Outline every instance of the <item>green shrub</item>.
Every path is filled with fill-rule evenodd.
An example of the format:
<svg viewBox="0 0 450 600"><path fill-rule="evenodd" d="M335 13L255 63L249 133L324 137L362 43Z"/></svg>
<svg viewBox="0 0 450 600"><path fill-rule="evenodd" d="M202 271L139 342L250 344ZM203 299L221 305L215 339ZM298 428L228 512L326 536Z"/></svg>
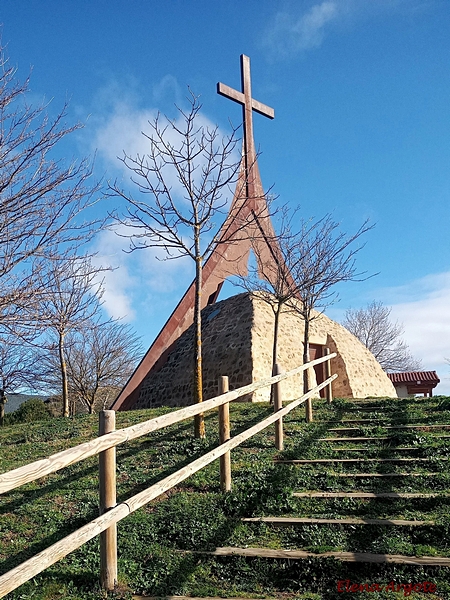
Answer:
<svg viewBox="0 0 450 600"><path fill-rule="evenodd" d="M30 422L39 421L50 418L51 416L50 412L46 404L41 400L37 398L30 398L30 399L21 404L19 408L12 413L5 415L5 420L6 424L10 424Z"/></svg>

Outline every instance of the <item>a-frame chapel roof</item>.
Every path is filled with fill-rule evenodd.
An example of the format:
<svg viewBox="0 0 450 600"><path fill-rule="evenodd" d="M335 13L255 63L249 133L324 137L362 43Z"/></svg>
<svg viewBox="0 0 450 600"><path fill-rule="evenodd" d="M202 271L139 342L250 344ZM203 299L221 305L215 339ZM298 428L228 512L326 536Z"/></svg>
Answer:
<svg viewBox="0 0 450 600"><path fill-rule="evenodd" d="M217 86L218 93L242 105L243 114L243 149L237 185L229 213L219 233L219 243L204 264L202 276L202 307L215 303L226 278L236 274L245 275L251 247L258 243L257 259L265 264L280 259L276 238L271 222L257 162L257 157L253 135L253 111L273 119L275 114L273 109L252 98L251 89L250 60L246 55L241 55L241 78L242 90L238 91L221 83ZM127 410L134 407L139 396L140 386L150 372L156 372L162 368L180 336L193 324L195 281L188 289L165 324L129 380L111 407L116 410Z"/></svg>

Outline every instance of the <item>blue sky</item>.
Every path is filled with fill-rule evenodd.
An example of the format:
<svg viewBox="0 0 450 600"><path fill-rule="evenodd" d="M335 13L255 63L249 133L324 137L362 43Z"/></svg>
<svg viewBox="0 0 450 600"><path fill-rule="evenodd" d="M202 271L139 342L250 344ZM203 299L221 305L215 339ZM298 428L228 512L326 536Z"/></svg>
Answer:
<svg viewBox="0 0 450 600"><path fill-rule="evenodd" d="M392 307L392 316L405 324L405 340L426 369L437 370L442 382L437 391L450 394L450 368L443 363L450 354L450 9L449 0L258 0L215 2L203 0L119 1L1 0L2 40L22 80L32 68L30 97L34 101L51 100L49 111L54 113L69 99L69 121L81 120L86 126L59 149L66 158L96 154L96 174L108 179L128 177L116 157L124 150L132 154L144 148L141 133L158 110L173 115L174 102L183 103L188 84L202 100L204 118L226 131L242 117L239 106L215 93L218 80L236 88L240 85L238 56L243 53L251 57L253 97L275 109L274 121L254 115L255 140L261 151L259 164L264 186L311 218L329 213L351 233L367 218L376 223L358 257L358 268L380 274L362 283L346 283L339 288L341 301L326 312L339 321L348 307L357 308L377 299ZM188 260L158 262L153 251L125 254L126 241L107 231L97 239L97 248L117 269L106 277L105 309L114 316L123 316L142 334L145 347L149 345L187 287L194 270Z"/></svg>

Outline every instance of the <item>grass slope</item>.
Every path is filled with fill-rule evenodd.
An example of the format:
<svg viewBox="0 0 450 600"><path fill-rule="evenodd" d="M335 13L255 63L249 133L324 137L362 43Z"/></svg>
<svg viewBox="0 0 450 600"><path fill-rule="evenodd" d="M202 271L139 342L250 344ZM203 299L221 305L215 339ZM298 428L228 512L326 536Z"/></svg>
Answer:
<svg viewBox="0 0 450 600"><path fill-rule="evenodd" d="M318 499L293 497L291 492L312 490L446 492L450 489L448 471L439 458L450 456L450 438L436 437L447 432L384 429L383 425L419 423L450 423L450 399L438 398L414 400L374 400L370 418L384 418L382 423L355 425L357 432L339 434L327 432L337 425L324 422L330 420L368 418L368 411L358 412L358 404L337 399L330 408L322 401L316 402L315 424L304 424L304 408L296 409L285 421L285 452L275 453L273 425L232 452L232 493L220 494L218 460L119 524L119 589L109 597L132 598L132 594L292 598L316 600L342 598L336 582L347 579L359 583L401 583L431 581L437 585L439 598L450 598L450 576L448 568L340 563L333 559L308 559L297 561L236 556L218 557L196 554L223 546L299 549L320 552L328 550L450 557L449 515L450 498L394 500ZM10 492L0 498L0 558L2 574L98 515L97 461L94 457ZM117 476L119 503L218 445L218 414L206 414L207 440L193 440L191 422L184 422L119 447ZM96 437L97 417L85 415L72 419L55 419L6 427L0 430L0 473ZM106 598L98 584L99 563L98 540L93 540L8 596L7 599L80 600ZM406 527L308 524L301 527L277 528L263 523L243 523L240 518L256 516L296 516L321 518L356 517L436 521L436 526ZM431 463L367 463L371 467L338 463L296 466L272 463L274 458L340 458L360 456L378 458L405 455L431 459ZM235 404L231 406L232 437L272 412L267 405ZM438 472L437 476L385 478L338 478L335 473L380 472ZM129 425L166 413L170 408L117 413L117 428ZM316 439L339 436L394 437L384 442L320 442ZM376 598L404 598L404 590L376 593ZM367 598L367 591L352 593L351 598ZM430 598L430 594L411 593L410 598ZM396 447L416 448L408 454ZM366 454L352 448L367 447Z"/></svg>

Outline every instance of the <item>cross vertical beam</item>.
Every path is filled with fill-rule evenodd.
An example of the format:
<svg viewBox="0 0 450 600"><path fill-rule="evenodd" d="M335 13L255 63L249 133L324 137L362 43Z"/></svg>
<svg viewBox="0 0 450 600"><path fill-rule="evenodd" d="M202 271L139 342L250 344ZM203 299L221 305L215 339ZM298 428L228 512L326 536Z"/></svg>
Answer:
<svg viewBox="0 0 450 600"><path fill-rule="evenodd" d="M240 57L241 71L241 92L219 82L217 85L217 92L222 95L242 105L243 115L243 160L245 172L247 193L247 198L252 197L253 184L256 177L256 153L253 135L253 126L252 115L253 111L257 112L271 119L274 119L274 110L270 107L252 98L251 85L250 60L248 56L242 54Z"/></svg>

